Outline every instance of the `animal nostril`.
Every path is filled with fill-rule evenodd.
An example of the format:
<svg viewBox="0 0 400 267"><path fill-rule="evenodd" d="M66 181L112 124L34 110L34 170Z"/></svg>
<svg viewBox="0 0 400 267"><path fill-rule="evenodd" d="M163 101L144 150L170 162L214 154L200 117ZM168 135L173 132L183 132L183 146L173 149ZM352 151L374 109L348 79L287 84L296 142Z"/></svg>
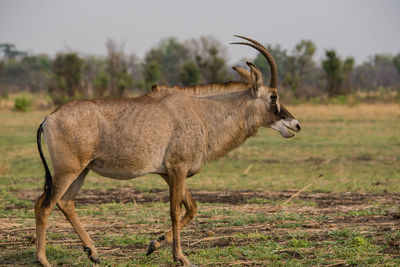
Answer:
<svg viewBox="0 0 400 267"><path fill-rule="evenodd" d="M275 100L273 101L277 100L277 95L271 95L271 100Z"/></svg>
<svg viewBox="0 0 400 267"><path fill-rule="evenodd" d="M300 131L301 128L299 124L298 125L297 123L296 128Z"/></svg>

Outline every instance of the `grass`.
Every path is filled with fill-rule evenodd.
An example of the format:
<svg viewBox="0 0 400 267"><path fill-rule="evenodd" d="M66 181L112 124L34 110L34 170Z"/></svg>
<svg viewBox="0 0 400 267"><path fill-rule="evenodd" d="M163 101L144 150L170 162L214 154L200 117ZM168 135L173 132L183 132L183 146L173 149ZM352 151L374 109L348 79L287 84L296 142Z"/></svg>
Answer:
<svg viewBox="0 0 400 267"><path fill-rule="evenodd" d="M282 266L334 264L340 263L352 265L380 264L389 265L399 264L398 249L391 253L392 246L390 242L398 241L400 230L382 230L380 223L385 219L384 224L398 225L396 220L392 221L380 213L377 219L375 213L358 211L359 206L348 206L346 212L339 213L334 210L318 208L319 204L308 206L306 211L298 210L298 204L286 206L283 210L278 201L262 205L245 203L239 205L207 203L199 203L199 214L194 220L182 233L183 247L186 255L196 264L210 266L231 264L252 263L268 266L272 264ZM168 210L168 203L156 202L146 204L122 203L110 203L78 206L79 216L92 236L103 259L103 265L124 266L134 265L155 266L171 262L171 252L169 246L163 248L157 253L148 257L144 256L146 244L160 234L158 230L164 230L169 227ZM89 263L81 248L78 238L66 221L60 211L56 210L52 214L48 232L49 244L47 250L49 261L59 264L69 264L88 265ZM28 242L23 249L14 250L0 256L0 262L15 265L23 263L33 264L34 254L33 247ZM15 213L13 223L20 223L22 228L33 225L33 217L24 218ZM354 215L371 222L364 225L348 225ZM29 234L19 231L17 242L25 240ZM386 209L395 208L399 203L385 204ZM31 212L31 208L24 205L21 209ZM321 219L320 214L323 209L325 217ZM275 208L275 212L265 212ZM377 206L384 206L379 203L373 203ZM0 242L8 242L6 238ZM148 218L141 222L141 218Z"/></svg>
<svg viewBox="0 0 400 267"><path fill-rule="evenodd" d="M289 108L302 124L302 132L292 139L285 139L271 129L260 129L256 137L250 138L242 146L220 159L205 165L201 172L188 181L190 188L205 190L269 190L274 191L299 189L313 182L313 186L309 190L316 192L331 192L358 191L379 193L400 191L400 173L398 168L400 161L400 109L398 105L361 105L353 107L343 106L297 106ZM0 131L0 184L10 189L19 190L25 188L41 188L43 181L43 170L36 149L35 135L37 126L45 116L45 112L20 113L2 111L0 115L1 126ZM86 182L87 188L112 188L130 186L146 192L150 189L166 189L166 185L159 177L150 175L145 177L122 182L102 178L92 172Z"/></svg>
<svg viewBox="0 0 400 267"><path fill-rule="evenodd" d="M325 208L326 217L322 222L317 215L323 210L313 206L307 211L298 211L296 205L276 213L268 214L263 210L271 208L278 208L280 204L268 204L264 206L257 204L245 204L233 206L229 204L199 203L199 216L182 231L182 242L184 251L190 260L202 266L251 265L276 266L323 265L331 264L358 265L379 265L392 266L400 264L398 254L399 250L390 243L398 241L400 231L382 230L379 217L375 222L371 215L364 213L360 216L371 221L371 225L347 225L340 223L346 216ZM168 214L168 203L158 203L152 204L126 204L117 206L111 203L78 207L81 219L92 236L103 261L102 266L156 266L172 263L171 249L169 245L148 257L144 255L148 242L161 234L155 228L167 229ZM81 247L80 241L59 211L54 211L50 223L48 232L49 244L46 249L50 262L60 264L85 266L90 264ZM32 244L19 249L7 250L6 254L0 253L0 262L12 265L26 264L30 265L34 264L34 250ZM145 214L150 218L158 219L147 223L131 224L138 218ZM83 212L89 208L102 209L104 217ZM249 217L244 224L237 224L233 220L239 217ZM132 214L142 213L129 219L120 215L121 211ZM398 225L396 221L386 220L385 224ZM208 216L215 209L219 211L213 216ZM18 241L24 240L24 235L20 234ZM318 227L304 227L316 223ZM120 222L124 222L123 226L115 226ZM247 216L240 216L247 211ZM161 225L156 220L161 220Z"/></svg>
<svg viewBox="0 0 400 267"><path fill-rule="evenodd" d="M341 106L337 105L321 106L301 105L288 108L302 124L302 130L294 139L285 139L271 129L260 129L258 135L247 140L245 144L216 161L207 164L200 173L187 181L191 190L224 191L296 191L312 183L305 193L285 204L288 196L263 197L253 196L235 205L227 203L199 203L199 214L182 233L184 252L192 261L202 266L250 265L281 266L320 265L398 265L400 228L391 214L398 211L398 197L387 200L370 195L365 201L342 203L335 193L346 192L381 194L398 193L400 188L400 108L396 104ZM47 113L43 111L21 112L0 111L0 265L34 265L34 220L32 200L38 196L44 184L44 173L36 148L36 129ZM147 242L157 237L170 226L169 206L166 202L138 203L130 201L126 203L114 203L111 198L107 203L77 204L77 212L94 240L102 257L104 266L155 266L172 262L171 249L167 246L148 258L144 256ZM48 232L49 244L46 252L51 263L86 266L90 263L82 251L80 241L61 213L56 208L51 217ZM115 181L90 173L83 190L105 190L119 188L132 188L148 196L154 196L150 189L168 189L162 179L153 175L126 181ZM321 194L332 200L333 206L327 206L331 200L318 199Z"/></svg>

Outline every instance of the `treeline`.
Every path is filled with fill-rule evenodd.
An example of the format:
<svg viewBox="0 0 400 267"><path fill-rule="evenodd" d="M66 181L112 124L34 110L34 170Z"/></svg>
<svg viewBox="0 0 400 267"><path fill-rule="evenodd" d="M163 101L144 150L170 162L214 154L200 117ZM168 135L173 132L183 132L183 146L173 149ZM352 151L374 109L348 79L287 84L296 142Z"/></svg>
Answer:
<svg viewBox="0 0 400 267"><path fill-rule="evenodd" d="M137 56L126 52L123 45L112 40L106 41L107 55L103 56L92 55L84 56L72 51L59 53L53 58L43 54L34 55L17 49L13 44L6 43L0 44L0 90L2 97L11 92L28 91L33 93L46 91L50 96L54 104L60 104L71 98L83 97L87 98L118 97L147 92L153 84L163 84L169 86L184 86L202 83L221 82L239 79L227 63L226 46L210 35L182 42L174 38L166 38L147 52L144 58L140 60ZM305 100L317 97L332 97L359 92L372 92L383 91L398 95L400 90L400 55L380 54L373 55L364 63L356 66L353 58L341 58L335 50L326 50L323 62L316 62L314 58L317 47L311 40L301 40L290 52L277 45L267 45L278 65L279 85L286 97L296 100ZM263 55L259 54L252 60L260 69L267 80L269 80L269 66ZM245 60L236 64L244 67Z"/></svg>

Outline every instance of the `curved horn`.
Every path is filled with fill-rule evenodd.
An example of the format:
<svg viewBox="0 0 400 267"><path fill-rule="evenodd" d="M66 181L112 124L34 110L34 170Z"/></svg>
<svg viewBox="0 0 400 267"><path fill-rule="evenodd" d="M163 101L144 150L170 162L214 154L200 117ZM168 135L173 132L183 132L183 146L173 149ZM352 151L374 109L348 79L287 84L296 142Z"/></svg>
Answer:
<svg viewBox="0 0 400 267"><path fill-rule="evenodd" d="M273 88L277 88L277 84L278 76L276 63L272 55L268 50L268 49L258 42L252 39L238 35L233 36L238 37L246 40L251 42L252 43L240 42L233 42L230 44L240 44L250 46L254 48L260 52L267 60L270 66L271 75L271 79L269 87Z"/></svg>

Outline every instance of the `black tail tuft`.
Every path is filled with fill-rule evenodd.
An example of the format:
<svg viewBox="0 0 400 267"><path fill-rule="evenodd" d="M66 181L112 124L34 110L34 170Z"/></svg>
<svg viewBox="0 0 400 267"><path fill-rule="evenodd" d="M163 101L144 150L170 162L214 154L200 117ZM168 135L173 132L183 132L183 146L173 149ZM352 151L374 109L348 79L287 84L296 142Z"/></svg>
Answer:
<svg viewBox="0 0 400 267"><path fill-rule="evenodd" d="M43 131L43 126L44 122L42 122L39 127L37 131L37 143L38 149L45 171L45 186L44 184L45 199L42 205L46 207L49 203L50 197L52 193L52 177L45 159L42 151L41 142L41 135Z"/></svg>

